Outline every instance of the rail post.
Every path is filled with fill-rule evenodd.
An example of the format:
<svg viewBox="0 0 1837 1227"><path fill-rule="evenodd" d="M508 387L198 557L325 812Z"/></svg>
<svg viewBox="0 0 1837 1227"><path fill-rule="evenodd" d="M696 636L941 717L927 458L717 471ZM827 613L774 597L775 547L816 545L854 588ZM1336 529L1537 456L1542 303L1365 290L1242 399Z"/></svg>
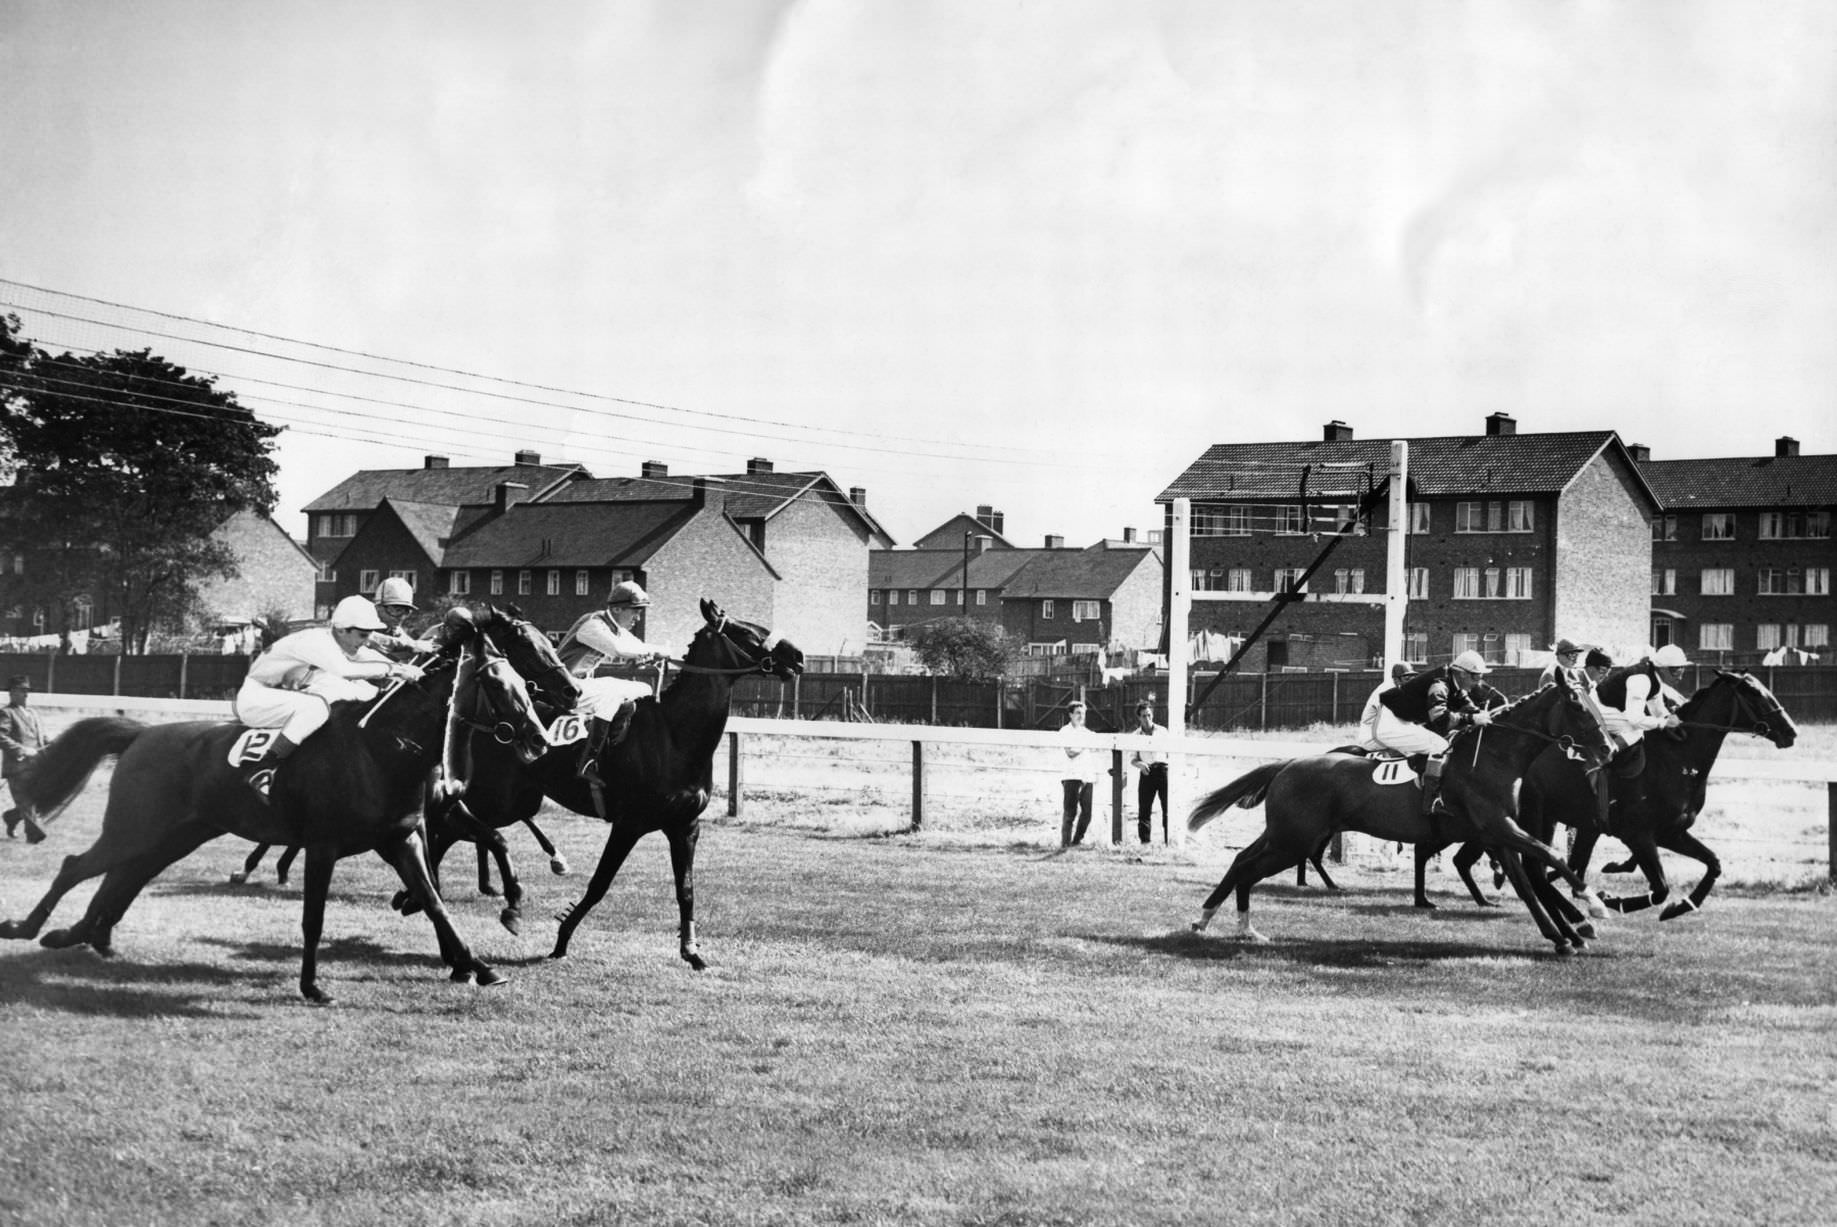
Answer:
<svg viewBox="0 0 1837 1227"><path fill-rule="evenodd" d="M1123 751L1119 748L1111 751L1111 797L1112 819L1112 843L1120 845L1123 841L1125 814L1125 774L1123 764Z"/></svg>
<svg viewBox="0 0 1837 1227"><path fill-rule="evenodd" d="M925 774L923 742L916 739L911 742L912 756L912 808L911 831L916 832L922 828L925 790Z"/></svg>
<svg viewBox="0 0 1837 1227"><path fill-rule="evenodd" d="M728 792L728 817L740 818L743 811L743 788L744 780L742 742L741 734L735 730L727 733L729 748Z"/></svg>
<svg viewBox="0 0 1837 1227"><path fill-rule="evenodd" d="M1837 881L1837 781L1829 781L1827 785L1827 838L1829 846L1829 867L1831 880Z"/></svg>

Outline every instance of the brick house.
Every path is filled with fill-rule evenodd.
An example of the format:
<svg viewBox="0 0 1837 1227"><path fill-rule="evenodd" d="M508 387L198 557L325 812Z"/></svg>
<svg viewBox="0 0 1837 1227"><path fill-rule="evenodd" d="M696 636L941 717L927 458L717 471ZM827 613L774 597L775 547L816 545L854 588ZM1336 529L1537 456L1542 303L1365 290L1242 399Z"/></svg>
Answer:
<svg viewBox="0 0 1837 1227"><path fill-rule="evenodd" d="M1535 664L1559 635L1627 651L1647 640L1651 521L1659 507L1628 451L1612 431L1520 435L1511 416L1497 412L1486 419L1484 435L1409 439L1404 655L1417 663L1439 663L1468 648L1499 664ZM1279 589L1287 591L1333 538L1336 548L1296 601L1252 648L1243 665L1252 672L1287 666L1363 668L1377 662L1383 651L1383 607L1371 598L1386 589L1388 507L1381 499L1366 523L1345 529L1360 495L1385 490L1391 440L1357 440L1345 422L1333 421L1319 441L1215 445L1156 498L1165 505L1182 496L1191 501L1192 631L1243 636L1264 620ZM1311 499L1303 503L1299 482L1307 472Z"/></svg>
<svg viewBox="0 0 1837 1227"><path fill-rule="evenodd" d="M1653 644L1677 643L1695 658L1731 665L1755 665L1776 648L1799 648L1822 655L1830 650L1830 630L1837 613L1830 580L1837 557L1831 526L1837 503L1837 455L1802 456L1796 439L1781 437L1771 457L1651 460L1649 449L1638 444L1629 449L1664 510L1652 525L1651 632Z"/></svg>

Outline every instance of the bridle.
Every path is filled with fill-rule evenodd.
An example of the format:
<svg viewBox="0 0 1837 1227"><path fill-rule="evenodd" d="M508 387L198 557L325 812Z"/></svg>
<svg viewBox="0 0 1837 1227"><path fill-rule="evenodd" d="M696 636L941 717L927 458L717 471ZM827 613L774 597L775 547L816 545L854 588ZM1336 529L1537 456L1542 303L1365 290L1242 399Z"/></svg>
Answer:
<svg viewBox="0 0 1837 1227"><path fill-rule="evenodd" d="M764 648L763 638L758 629L749 624L730 619L724 612L707 622L705 628L739 650L749 651L726 633L729 624L746 628L760 639L760 654L747 665L739 667L719 667L694 664L686 660L667 656L663 658L666 663L684 673L717 676L742 676L758 673L770 676L774 674L776 662L770 651Z"/></svg>
<svg viewBox="0 0 1837 1227"><path fill-rule="evenodd" d="M1568 760L1586 764L1589 758L1586 748L1570 733L1550 733L1541 728L1513 722L1508 718L1520 704L1528 704L1539 696L1535 694L1495 711L1492 723L1474 729L1474 748L1473 759L1477 762L1480 742L1485 732L1495 728L1557 747ZM1571 698L1559 698L1547 714L1552 719L1560 715L1561 705L1569 702ZM1588 711L1589 699L1571 690L1570 696ZM1602 754L1596 751L1604 764L1612 754ZM1599 717L1595 716L1596 724L1599 729Z"/></svg>
<svg viewBox="0 0 1837 1227"><path fill-rule="evenodd" d="M1749 718L1750 723L1742 725L1721 724L1705 721L1679 719L1679 727L1697 728L1724 733L1739 733L1756 735L1770 740L1772 735L1772 725L1764 715L1755 711L1743 682L1745 675L1725 671L1721 676L1728 679L1734 687L1732 698L1736 712ZM1773 706L1766 714L1770 715L1773 710L1784 711L1775 698ZM1705 691L1714 687L1714 682Z"/></svg>

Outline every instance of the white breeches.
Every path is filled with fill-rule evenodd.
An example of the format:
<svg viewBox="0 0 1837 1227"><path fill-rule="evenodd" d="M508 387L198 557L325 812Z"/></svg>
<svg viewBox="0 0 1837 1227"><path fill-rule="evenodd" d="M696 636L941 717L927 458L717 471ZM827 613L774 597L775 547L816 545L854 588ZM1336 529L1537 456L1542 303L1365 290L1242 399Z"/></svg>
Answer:
<svg viewBox="0 0 1837 1227"><path fill-rule="evenodd" d="M379 692L367 683L325 675L301 691L277 689L246 679L233 703L233 712L241 722L252 727L277 728L296 746L328 721L331 701L374 699Z"/></svg>
<svg viewBox="0 0 1837 1227"><path fill-rule="evenodd" d="M576 710L580 715L610 720L624 703L648 697L654 692L647 682L615 677L590 677L577 679L581 692Z"/></svg>
<svg viewBox="0 0 1837 1227"><path fill-rule="evenodd" d="M1642 739L1643 730L1626 719L1623 714L1613 708L1602 708L1602 724L1605 731L1614 739L1617 748L1624 748Z"/></svg>
<svg viewBox="0 0 1837 1227"><path fill-rule="evenodd" d="M1448 741L1427 727L1399 718L1387 707L1381 707L1373 733L1374 740L1379 744L1407 755L1416 753L1439 754L1447 749Z"/></svg>

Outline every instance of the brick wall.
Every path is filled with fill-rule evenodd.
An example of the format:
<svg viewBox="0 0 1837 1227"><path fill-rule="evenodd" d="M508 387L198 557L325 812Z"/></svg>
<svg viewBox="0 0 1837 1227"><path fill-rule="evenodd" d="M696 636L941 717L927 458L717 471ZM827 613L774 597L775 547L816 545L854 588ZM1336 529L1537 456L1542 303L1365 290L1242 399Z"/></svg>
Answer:
<svg viewBox="0 0 1837 1227"><path fill-rule="evenodd" d="M765 564L722 513L720 495L710 492L707 505L646 562L647 590L653 601L641 629L646 643L672 654L680 654L704 623L699 604L702 598L712 599L727 615L777 631L776 581ZM785 636L801 649L804 645L793 637Z"/></svg>
<svg viewBox="0 0 1837 1227"><path fill-rule="evenodd" d="M202 584L200 594L208 618L253 618L275 610L292 619L310 618L314 613L316 565L272 519L248 511L233 517L214 535L234 551L238 559L238 575Z"/></svg>
<svg viewBox="0 0 1837 1227"><path fill-rule="evenodd" d="M1759 578L1762 568L1821 567L1837 571L1837 538L1766 540L1760 539L1762 509L1694 508L1676 513L1676 539L1651 543L1653 570L1676 570L1676 592L1650 595L1651 606L1685 615L1673 628L1673 639L1689 653L1702 653L1702 627L1727 623L1733 628L1732 660L1751 660L1759 651L1760 625L1799 626L1801 642L1807 626L1830 628L1837 623L1837 596L1759 595ZM1736 532L1732 540L1703 540L1703 524L1706 513L1732 513ZM1733 592L1728 595L1704 595L1702 571L1712 568L1733 571ZM1829 647L1813 647L1822 654Z"/></svg>
<svg viewBox="0 0 1837 1227"><path fill-rule="evenodd" d="M1607 645L1624 655L1649 641L1650 628L1652 551L1648 510L1637 493L1632 472L1611 451L1595 458L1575 479L1564 496L1557 518L1555 607L1553 633L1588 643Z"/></svg>
<svg viewBox="0 0 1837 1227"><path fill-rule="evenodd" d="M766 522L765 554L781 577L774 602L778 622L773 628L806 652L827 655L858 655L866 643L866 619L861 615L867 586L870 542L867 531L845 503L810 494L793 501Z"/></svg>

